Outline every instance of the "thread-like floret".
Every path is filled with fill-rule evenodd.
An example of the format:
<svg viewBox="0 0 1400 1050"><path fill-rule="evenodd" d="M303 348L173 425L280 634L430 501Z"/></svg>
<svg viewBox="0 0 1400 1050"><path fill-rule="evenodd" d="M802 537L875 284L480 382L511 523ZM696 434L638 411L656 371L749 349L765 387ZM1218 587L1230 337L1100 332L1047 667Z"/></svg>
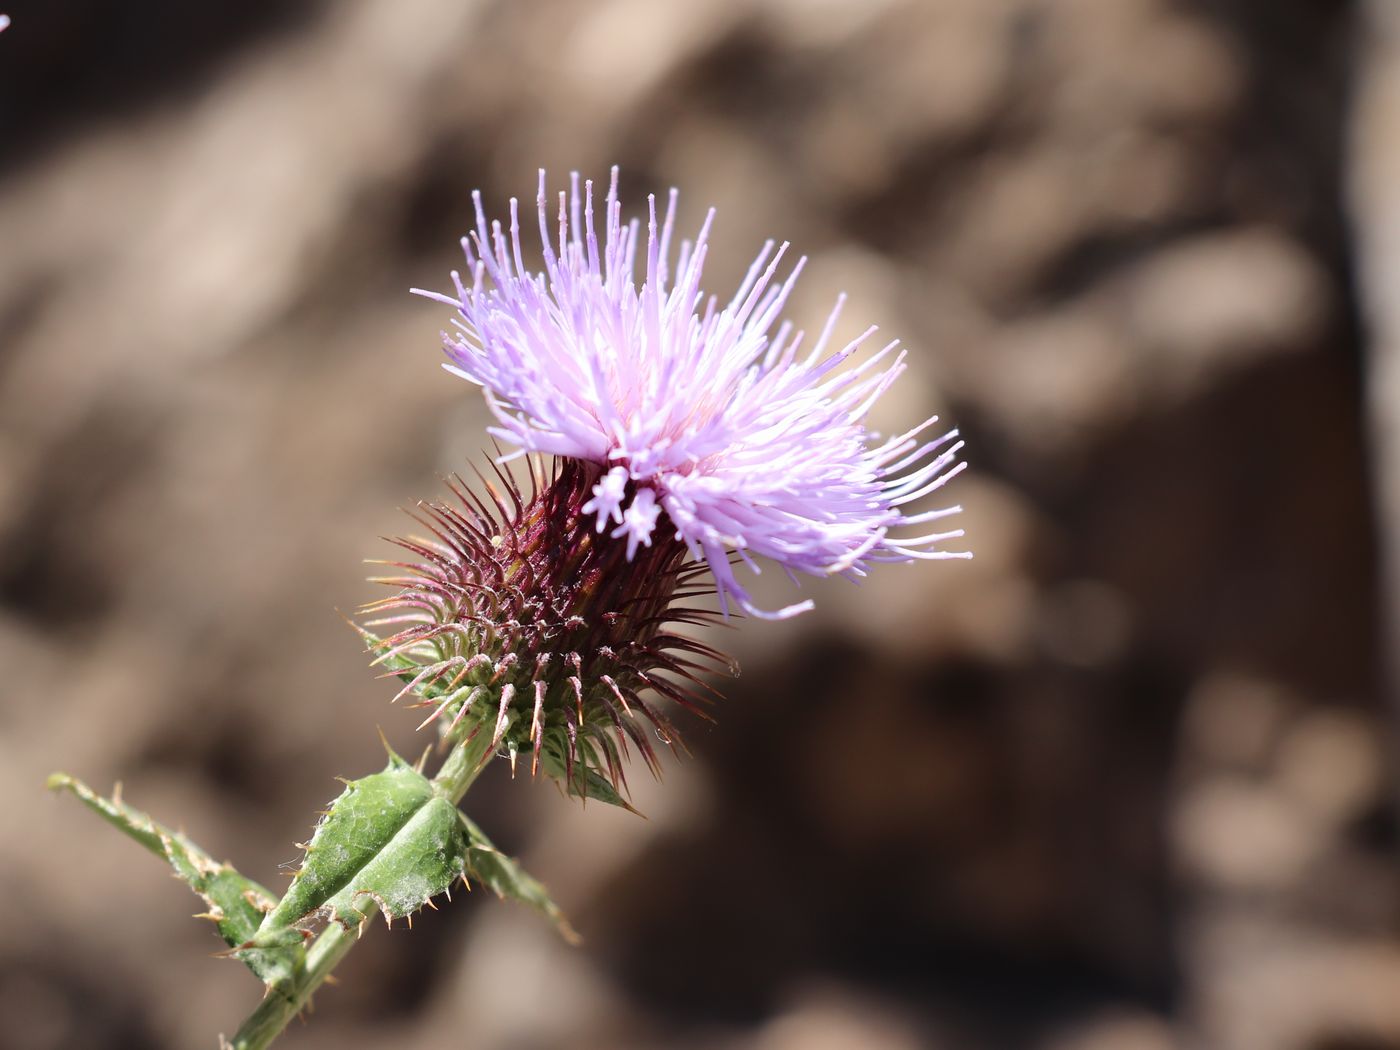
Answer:
<svg viewBox="0 0 1400 1050"><path fill-rule="evenodd" d="M592 184L573 178L571 190L558 197L557 235L551 238L543 171L537 197L543 271L531 273L524 261L517 201L511 200L509 232L487 218L476 194L477 229L462 242L467 262L466 279L454 272L455 294L422 293L456 308L455 330L444 334L449 370L481 387L497 422L491 433L519 449L593 464L601 471L581 509L596 518L596 529L626 540L628 559L677 541L711 568L723 610L731 601L755 616L786 617L811 607L808 601L769 613L757 608L734 574L731 553L757 572L756 554L799 573L861 576L874 562L968 557L939 545L963 535L961 529L910 536L906 530L957 514L955 506L906 515L901 509L940 488L962 468L956 430L925 439L936 417L887 440L874 441L863 423L871 407L904 370L904 356L892 341L855 367L842 367L875 332L873 327L836 350L832 345L841 299L810 350L803 347L803 334L779 319L805 259L776 281L788 245L765 244L733 298L723 306L700 289L713 209L695 239L671 253L677 196L673 190L661 222L651 197L645 243L637 221L623 224L614 168L600 242L595 230ZM645 251L641 287L635 279L639 247Z"/></svg>

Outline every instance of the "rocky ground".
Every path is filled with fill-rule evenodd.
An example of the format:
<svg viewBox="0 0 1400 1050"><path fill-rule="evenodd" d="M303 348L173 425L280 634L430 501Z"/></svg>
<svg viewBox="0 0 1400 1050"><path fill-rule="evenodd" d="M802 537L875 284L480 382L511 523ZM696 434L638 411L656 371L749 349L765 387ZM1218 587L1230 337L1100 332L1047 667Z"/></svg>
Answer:
<svg viewBox="0 0 1400 1050"><path fill-rule="evenodd" d="M964 429L971 469L953 484L977 560L880 571L868 583L807 585L819 611L793 623L745 623L722 640L744 664L714 727L692 726L694 755L655 785L632 777L644 822L493 771L468 799L474 816L548 882L587 940L570 949L530 914L479 895L389 934L376 929L286 1048L328 1047L1166 1050L1379 1050L1400 1045L1400 906L1391 717L1383 702L1378 449L1368 444L1368 302L1387 301L1366 242L1374 194L1346 197L1357 149L1388 158L1385 121L1351 138L1367 12L1342 0L634 0L48 3L14 1L0 45L0 668L0 1045L26 1049L212 1046L256 1001L256 989L156 862L41 785L55 767L110 785L273 886L340 776L378 767L377 725L404 751L422 747L337 614L372 596L360 564L406 524L397 508L440 491L438 476L484 459L479 399L436 367L441 310L404 292L446 285L476 186L494 207L534 193L535 171L623 169L624 200L679 185L686 224L719 207L709 286L731 288L765 237L787 238L811 258L793 313L810 327L844 288L852 331L873 321L911 347L910 374L881 407L882 427L941 412Z"/></svg>

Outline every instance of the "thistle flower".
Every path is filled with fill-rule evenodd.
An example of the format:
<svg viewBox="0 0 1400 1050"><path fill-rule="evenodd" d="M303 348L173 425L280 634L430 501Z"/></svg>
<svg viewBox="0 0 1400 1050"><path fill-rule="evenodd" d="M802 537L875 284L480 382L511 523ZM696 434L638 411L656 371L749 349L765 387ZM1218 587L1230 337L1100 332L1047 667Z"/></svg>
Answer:
<svg viewBox="0 0 1400 1050"><path fill-rule="evenodd" d="M875 329L830 352L840 300L812 348L800 354L803 335L777 320L803 264L774 284L786 248L766 244L732 301L722 308L699 289L713 211L695 240L680 244L674 284L669 279L676 194L660 224L651 198L643 284L633 281L640 226L622 224L614 169L601 247L595 232L591 182L560 195L557 242L549 243L543 172L537 196L545 271L533 275L525 267L517 202L512 201L509 237L477 207L477 231L464 241L472 284L453 273L456 297L420 292L457 308L456 332L443 334L452 372L481 386L498 423L490 432L516 449L499 460L489 502L453 483L454 503L422 503L416 516L433 537L396 541L414 556L383 579L396 593L368 608L395 632L372 642L379 662L405 682L398 698L414 694L447 736L488 734L493 749L530 753L532 772L542 765L577 794L598 794L602 776L618 787L630 741L655 772L657 757L636 719L645 719L673 746L676 731L643 697L651 691L703 714L706 687L697 672L727 663L719 652L672 629L721 616L674 602L700 593L717 593L725 617L731 603L756 616L782 618L811 607L808 601L769 613L757 608L733 572L739 561L758 571L755 554L795 572L860 576L875 562L968 556L938 547L962 530L907 536L906 529L954 515L956 506L906 516L901 508L942 487L959 469L957 431L923 438L936 419L877 443L864 426L865 414L905 367L893 341L855 368L840 369ZM531 490L526 496L501 461L528 454Z"/></svg>
<svg viewBox="0 0 1400 1050"><path fill-rule="evenodd" d="M498 424L490 432L517 449L593 464L602 471L581 511L594 517L596 530L626 541L629 561L660 534L674 537L710 568L725 613L731 602L753 616L782 619L812 607L808 601L770 612L758 608L734 574L731 553L756 573L760 555L795 573L859 577L875 562L970 557L938 546L962 535L962 529L909 536L904 530L948 518L961 508L949 506L906 516L901 509L938 489L959 472L957 430L925 439L937 416L904 433L878 442L865 426L866 413L906 367L894 340L854 368L840 368L877 330L872 327L834 352L828 348L845 298L841 298L810 351L802 348L803 334L779 318L806 258L774 282L788 245L765 244L733 298L722 307L699 286L715 212L711 210L694 242L682 242L670 274L677 195L673 189L661 224L650 196L643 283L635 283L640 224L623 224L613 168L601 246L595 231L592 182L559 195L556 240L551 244L543 170L537 200L544 271L532 274L524 262L517 200L511 199L509 239L498 222L488 223L476 193L477 230L462 241L470 284L454 272L455 296L414 290L456 308L455 331L442 334L450 371L481 387Z"/></svg>

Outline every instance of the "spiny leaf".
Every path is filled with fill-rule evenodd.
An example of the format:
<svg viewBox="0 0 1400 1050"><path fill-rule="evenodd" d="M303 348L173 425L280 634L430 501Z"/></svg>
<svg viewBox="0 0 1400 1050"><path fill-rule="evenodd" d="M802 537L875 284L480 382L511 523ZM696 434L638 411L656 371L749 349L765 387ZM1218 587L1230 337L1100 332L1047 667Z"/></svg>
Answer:
<svg viewBox="0 0 1400 1050"><path fill-rule="evenodd" d="M308 845L305 863L283 899L264 921L253 943L275 945L285 939L287 933L324 915L348 927L362 923L375 905L389 919L410 915L460 878L475 878L501 896L521 901L545 915L568 942L576 943L579 938L542 886L513 859L499 852L485 835L433 783L393 753L385 771L350 783L329 809Z"/></svg>
<svg viewBox="0 0 1400 1050"><path fill-rule="evenodd" d="M348 926L360 924L368 913L365 904L373 900L388 920L412 914L464 874L467 844L454 804L437 793L431 781L393 754L385 771L351 782L330 807L308 845L304 864L281 901L265 918L254 943L261 944L289 928L305 924L322 914Z"/></svg>
<svg viewBox="0 0 1400 1050"><path fill-rule="evenodd" d="M183 835L155 822L146 814L124 804L118 799L99 796L82 782L66 774L56 773L47 780L50 790L66 790L122 832L168 862L181 880L203 899L208 907L206 916L215 922L223 939L260 979L271 986L290 977L305 959L300 938L277 945L276 950L242 951L238 949L252 939L267 913L273 908L276 899L267 889L237 872L231 865L214 861L209 855Z"/></svg>
<svg viewBox="0 0 1400 1050"><path fill-rule="evenodd" d="M503 898L507 897L520 901L535 909L552 922L561 936L570 944L578 944L582 940L557 905L552 901L543 885L531 876L512 858L498 851L476 824L459 812L460 821L469 841L468 860L470 874Z"/></svg>

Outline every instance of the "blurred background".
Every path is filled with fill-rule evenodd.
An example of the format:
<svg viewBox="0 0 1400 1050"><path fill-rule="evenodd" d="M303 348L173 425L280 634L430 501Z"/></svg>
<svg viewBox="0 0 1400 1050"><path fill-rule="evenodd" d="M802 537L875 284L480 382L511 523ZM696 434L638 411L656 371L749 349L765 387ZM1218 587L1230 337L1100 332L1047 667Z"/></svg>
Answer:
<svg viewBox="0 0 1400 1050"><path fill-rule="evenodd" d="M423 746L337 613L375 596L361 562L410 525L398 508L441 492L439 476L484 461L483 410L473 389L438 369L443 308L407 295L408 286L447 287L476 186L497 214L547 166L555 184L620 163L625 204L678 185L687 228L719 207L707 287L726 296L769 235L812 257L791 314L811 328L845 288L849 332L874 322L910 346L910 373L881 406L878 426L901 427L935 410L964 430L971 469L952 485L977 560L878 571L866 584L804 585L819 611L792 623L745 623L721 640L744 664L714 727L689 723L693 760L669 763L664 786L632 777L642 821L493 769L467 800L474 818L548 883L587 941L571 950L532 914L481 893L388 934L377 925L285 1047L1080 1050L1380 1050L1400 1048L1400 884L1387 670L1385 540L1400 529L1400 34L1397 3L1332 0L402 0L387 2L12 0L0 48L0 945L0 1044L26 1050L211 1046L253 1006L259 991L156 860L41 784L56 767L110 787L277 889L336 777L380 767L376 724L406 754Z"/></svg>

